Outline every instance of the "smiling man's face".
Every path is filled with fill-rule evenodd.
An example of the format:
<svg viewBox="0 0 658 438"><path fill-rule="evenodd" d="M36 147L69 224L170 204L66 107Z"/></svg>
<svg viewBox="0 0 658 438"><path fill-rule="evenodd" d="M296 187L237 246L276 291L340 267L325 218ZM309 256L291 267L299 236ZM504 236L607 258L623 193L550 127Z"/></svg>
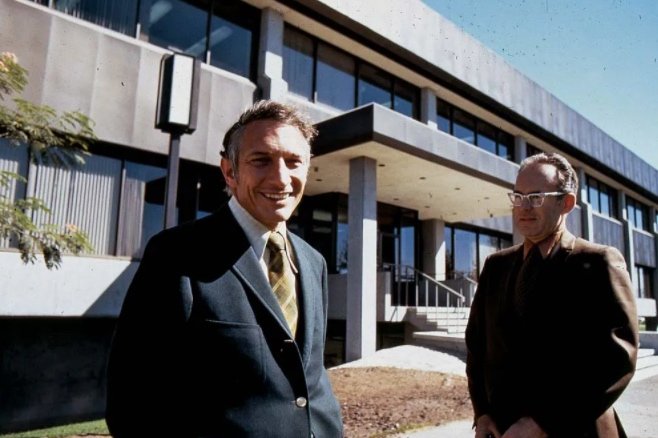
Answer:
<svg viewBox="0 0 658 438"><path fill-rule="evenodd" d="M299 203L302 197L307 178L310 160L310 147L304 136L296 127L271 120L258 120L245 125L238 154L238 167L234 170L229 160L222 158L221 167L227 183L236 199L253 217L271 230L276 229L279 224L288 220Z"/></svg>

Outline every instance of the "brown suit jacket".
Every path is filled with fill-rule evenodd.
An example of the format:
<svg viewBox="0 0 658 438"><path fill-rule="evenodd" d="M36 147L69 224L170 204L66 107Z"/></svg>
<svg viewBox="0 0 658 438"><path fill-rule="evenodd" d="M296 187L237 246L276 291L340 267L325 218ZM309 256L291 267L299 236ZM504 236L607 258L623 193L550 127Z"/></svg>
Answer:
<svg viewBox="0 0 658 438"><path fill-rule="evenodd" d="M502 433L520 417L530 416L552 437L607 437L626 436L611 406L629 383L634 372L637 354L638 334L635 300L632 287L623 257L617 249L590 243L565 231L556 249L543 263L537 282L525 300L525 310L521 316L514 301L516 279L523 256L523 244L508 248L490 256L485 263L472 307L466 334L468 382L475 418L487 413L493 417Z"/></svg>

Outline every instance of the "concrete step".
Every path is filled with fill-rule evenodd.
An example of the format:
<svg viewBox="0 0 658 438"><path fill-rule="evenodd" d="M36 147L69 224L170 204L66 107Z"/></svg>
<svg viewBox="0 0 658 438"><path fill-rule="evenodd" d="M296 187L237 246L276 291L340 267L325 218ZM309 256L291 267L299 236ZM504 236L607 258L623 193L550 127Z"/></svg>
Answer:
<svg viewBox="0 0 658 438"><path fill-rule="evenodd" d="M439 326L463 326L465 327L467 325L468 321L467 319L444 319L426 318L427 322L438 325Z"/></svg>
<svg viewBox="0 0 658 438"><path fill-rule="evenodd" d="M437 330L435 331L420 331L412 333L412 338L415 344L429 348L455 351L461 353L465 353L466 351L464 337L464 333L451 333L444 331Z"/></svg>
<svg viewBox="0 0 658 438"><path fill-rule="evenodd" d="M651 348L644 348L640 347L638 351L638 359L645 357L650 357L655 355L656 354L655 349Z"/></svg>
<svg viewBox="0 0 658 438"><path fill-rule="evenodd" d="M636 366L636 371L633 377L632 382L636 382L651 377L658 375L658 355L644 355L640 356L640 352L643 350L654 350L652 349L640 349L638 356L638 360Z"/></svg>

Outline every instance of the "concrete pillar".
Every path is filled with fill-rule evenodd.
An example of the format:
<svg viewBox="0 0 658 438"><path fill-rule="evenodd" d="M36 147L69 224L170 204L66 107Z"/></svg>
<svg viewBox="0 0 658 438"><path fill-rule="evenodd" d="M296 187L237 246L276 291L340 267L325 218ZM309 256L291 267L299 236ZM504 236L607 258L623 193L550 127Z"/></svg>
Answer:
<svg viewBox="0 0 658 438"><path fill-rule="evenodd" d="M288 89L287 83L283 79L283 45L284 23L282 15L278 12L270 8L262 9L261 15L260 38L258 66L258 77L257 81L262 93L261 97L264 99L270 99L278 101L283 101L287 95Z"/></svg>
<svg viewBox="0 0 658 438"><path fill-rule="evenodd" d="M422 255L422 270L436 280L443 281L446 279L446 255L445 232L445 223L439 219L422 220L423 257Z"/></svg>
<svg viewBox="0 0 658 438"><path fill-rule="evenodd" d="M520 136L515 136L514 141L514 161L517 163L521 163L528 156L527 149L527 144L526 139Z"/></svg>
<svg viewBox="0 0 658 438"><path fill-rule="evenodd" d="M436 101L437 97L431 89L427 88L421 89L420 104L420 121L426 124L434 129L438 129L436 122L436 110L437 112Z"/></svg>
<svg viewBox="0 0 658 438"><path fill-rule="evenodd" d="M377 291L376 276L377 238L376 161L366 157L359 157L350 160L348 212L348 229L349 233L348 250L347 297L346 310L347 315L346 328L346 361L353 361L372 354L376 351L376 312L377 308L376 295Z"/></svg>
<svg viewBox="0 0 658 438"><path fill-rule="evenodd" d="M587 200L588 199L587 192L586 175L583 168L576 168L575 170L577 174L579 182L579 189L577 195L577 202L581 209L581 222L582 238L592 242L594 241L593 218L593 211L591 205Z"/></svg>
<svg viewBox="0 0 658 438"><path fill-rule="evenodd" d="M618 204L621 211L621 220L623 228L624 251L624 255L628 268L630 276L634 286L637 286L637 275L635 271L634 243L633 238L633 227L628 219L628 215L626 205L626 194L620 190L618 192Z"/></svg>

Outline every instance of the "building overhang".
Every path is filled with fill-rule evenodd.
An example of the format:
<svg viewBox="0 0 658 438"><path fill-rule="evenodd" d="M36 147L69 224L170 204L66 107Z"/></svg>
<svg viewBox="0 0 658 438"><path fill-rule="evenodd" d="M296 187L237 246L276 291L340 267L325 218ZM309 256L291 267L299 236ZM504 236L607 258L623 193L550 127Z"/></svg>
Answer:
<svg viewBox="0 0 658 438"><path fill-rule="evenodd" d="M449 223L510 215L511 211L506 195L512 188L518 171L518 165L396 112L376 104L370 104L316 124L319 135L314 143L306 194L311 195L333 192L349 194L349 171L351 158L367 157L377 161L377 201L399 206L419 211L420 219L441 219Z"/></svg>

